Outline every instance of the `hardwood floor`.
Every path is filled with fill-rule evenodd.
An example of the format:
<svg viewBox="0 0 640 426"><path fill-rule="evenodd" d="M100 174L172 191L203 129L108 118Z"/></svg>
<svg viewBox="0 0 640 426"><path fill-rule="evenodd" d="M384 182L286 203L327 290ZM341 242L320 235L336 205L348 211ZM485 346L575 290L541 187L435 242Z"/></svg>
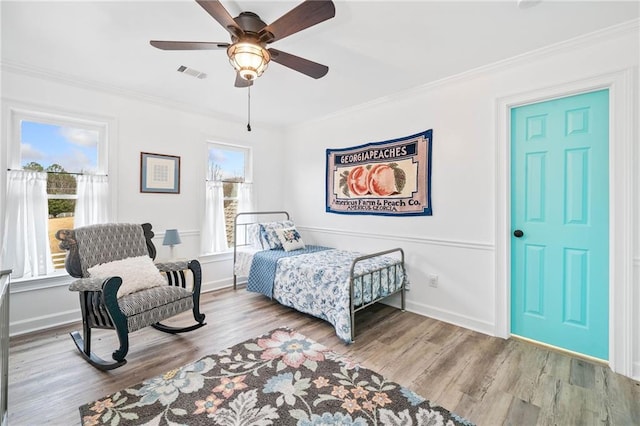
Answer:
<svg viewBox="0 0 640 426"><path fill-rule="evenodd" d="M408 387L432 401L480 425L640 425L640 383L614 373L608 367L594 364L520 341L499 339L383 305L376 305L356 315L356 342L348 347L340 341L329 324L281 306L263 297L241 289L221 291L202 295L201 309L207 316L208 326L184 335L169 335L150 328L132 333L127 365L110 372L99 372L81 359L68 333L82 326L75 324L11 339L9 364L9 424L13 426L32 425L77 425L80 421L78 406L278 327L288 326L325 345L350 356L364 366ZM106 358L118 345L113 331L94 331L94 350ZM189 315L181 314L176 322L191 323Z"/></svg>

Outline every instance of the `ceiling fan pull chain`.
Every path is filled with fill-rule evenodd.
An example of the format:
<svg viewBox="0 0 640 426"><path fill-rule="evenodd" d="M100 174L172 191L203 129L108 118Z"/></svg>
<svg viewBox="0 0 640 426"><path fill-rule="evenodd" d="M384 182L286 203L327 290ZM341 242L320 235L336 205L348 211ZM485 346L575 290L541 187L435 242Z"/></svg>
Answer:
<svg viewBox="0 0 640 426"><path fill-rule="evenodd" d="M248 118L247 131L251 132L250 117L250 110L251 112L250 105L250 101L251 99L250 94L250 90L251 86L248 86Z"/></svg>

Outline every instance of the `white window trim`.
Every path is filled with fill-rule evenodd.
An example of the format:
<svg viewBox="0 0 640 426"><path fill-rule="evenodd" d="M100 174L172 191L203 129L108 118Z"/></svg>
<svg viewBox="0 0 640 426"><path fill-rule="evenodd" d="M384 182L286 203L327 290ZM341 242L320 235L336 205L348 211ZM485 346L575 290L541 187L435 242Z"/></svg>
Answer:
<svg viewBox="0 0 640 426"><path fill-rule="evenodd" d="M246 152L245 160L245 168L244 172L245 176L245 180L244 183L253 183L253 150L251 147L242 145L223 142L219 142L211 139L207 139L205 149L206 157L208 162L208 156L209 148L213 146L218 146L223 149L239 151L243 151ZM206 177L208 180L208 163L205 169Z"/></svg>
<svg viewBox="0 0 640 426"><path fill-rule="evenodd" d="M209 148L212 146L218 146L224 149L242 151L246 152L245 159L245 178L244 183L253 184L253 148L249 146L237 143L221 142L212 137L206 137L204 146L205 156L207 159L204 172L205 176L205 180L209 180L208 171L208 162ZM198 258L205 262L218 261L222 259L228 259L229 255L233 252L233 247L229 247L226 251L211 253L201 253Z"/></svg>
<svg viewBox="0 0 640 426"><path fill-rule="evenodd" d="M58 114L34 109L30 109L14 107L10 109L10 119L11 139L9 142L9 163L8 167L12 169L21 169L21 150L20 145L21 127L20 125L21 121L27 121L44 123L48 124L75 127L81 126L84 129L97 131L99 135L97 150L97 163L96 174L108 174L109 167L108 160L108 137L109 123L97 118L89 119L82 115L74 116Z"/></svg>
<svg viewBox="0 0 640 426"><path fill-rule="evenodd" d="M116 118L88 114L65 109L60 107L26 103L21 101L6 98L2 98L2 120L7 126L7 131L0 135L6 148L6 152L0 152L0 167L3 171L0 175L0 204L4 206L6 197L6 169L21 169L20 128L20 120L38 121L44 123L82 126L99 132L98 152L97 157L98 161L96 173L109 175L109 184L111 188L118 188L118 180L117 161L108 161L117 157L117 122ZM28 278L12 279L12 283L30 291L35 290L66 285L73 279L63 270L57 270L46 276ZM116 190L111 190L110 195L110 216L113 221L117 221L117 203ZM5 213L4 209L0 209L0 242L3 238Z"/></svg>

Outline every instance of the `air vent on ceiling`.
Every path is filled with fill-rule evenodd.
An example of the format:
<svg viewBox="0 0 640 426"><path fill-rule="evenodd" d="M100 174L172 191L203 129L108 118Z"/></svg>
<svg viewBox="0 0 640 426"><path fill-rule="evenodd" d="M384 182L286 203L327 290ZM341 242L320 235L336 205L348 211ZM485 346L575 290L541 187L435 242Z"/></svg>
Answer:
<svg viewBox="0 0 640 426"><path fill-rule="evenodd" d="M195 77L199 79L203 79L207 77L207 74L199 71L192 68L187 67L183 65L176 70L178 71L185 74Z"/></svg>
<svg viewBox="0 0 640 426"><path fill-rule="evenodd" d="M543 0L517 0L517 4L520 9L525 9L533 7L540 3Z"/></svg>

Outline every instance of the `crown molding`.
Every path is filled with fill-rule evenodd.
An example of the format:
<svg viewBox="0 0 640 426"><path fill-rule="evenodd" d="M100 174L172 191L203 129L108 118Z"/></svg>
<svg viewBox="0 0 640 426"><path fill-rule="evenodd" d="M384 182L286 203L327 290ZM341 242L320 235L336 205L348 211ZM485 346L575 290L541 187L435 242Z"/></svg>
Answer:
<svg viewBox="0 0 640 426"><path fill-rule="evenodd" d="M466 80L528 62L574 49L581 46L604 41L626 35L637 33L640 28L640 19L635 19L569 39L512 57L450 76L350 107L313 119L289 125L275 125L269 122L255 122L260 125L277 131L325 121L335 118L356 113L377 106L398 101L404 99L409 95L413 96L450 84ZM161 97L81 78L67 74L28 65L4 60L0 62L0 70L17 73L82 88L94 90L127 98L163 106L198 115L244 124L243 120L236 116L208 109L198 108L187 103L179 102L167 98Z"/></svg>
<svg viewBox="0 0 640 426"><path fill-rule="evenodd" d="M0 69L4 72L11 72L36 78L56 83L60 83L79 88L97 91L133 100L144 102L210 118L233 122L244 126L244 120L231 114L226 114L221 112L192 105L187 103L175 101L164 97L150 95L145 93L99 82L51 70L11 61L4 60L0 62ZM281 131L283 127L269 122L255 121L256 124L268 128L272 130Z"/></svg>
<svg viewBox="0 0 640 426"><path fill-rule="evenodd" d="M640 18L628 21L575 37L502 60L449 76L411 88L343 109L327 115L289 126L292 128L322 122L343 116L347 116L382 105L396 102L451 84L465 81L512 67L548 57L584 46L609 40L628 35L638 35L640 28Z"/></svg>

